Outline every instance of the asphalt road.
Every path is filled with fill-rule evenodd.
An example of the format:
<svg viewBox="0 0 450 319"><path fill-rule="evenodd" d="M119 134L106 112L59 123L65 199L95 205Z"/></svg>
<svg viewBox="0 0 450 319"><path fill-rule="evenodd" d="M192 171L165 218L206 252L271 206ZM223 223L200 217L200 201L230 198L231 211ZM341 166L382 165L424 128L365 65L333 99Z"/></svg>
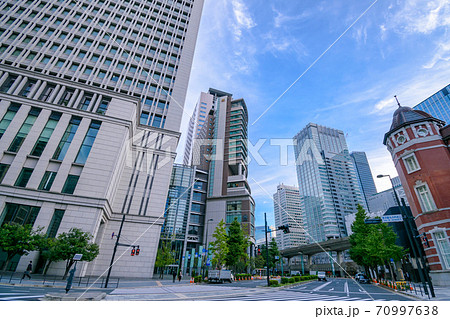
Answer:
<svg viewBox="0 0 450 319"><path fill-rule="evenodd" d="M64 293L66 289L62 288L42 287L11 286L5 285L4 286L0 285L0 301L37 301L45 296L45 294L52 293ZM112 291L112 289L104 289L104 291L108 293Z"/></svg>

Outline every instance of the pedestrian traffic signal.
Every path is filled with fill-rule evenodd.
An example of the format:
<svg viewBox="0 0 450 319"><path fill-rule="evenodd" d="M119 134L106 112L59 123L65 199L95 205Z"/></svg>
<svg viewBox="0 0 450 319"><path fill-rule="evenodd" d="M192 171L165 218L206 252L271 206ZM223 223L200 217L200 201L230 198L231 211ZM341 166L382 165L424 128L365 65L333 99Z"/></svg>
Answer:
<svg viewBox="0 0 450 319"><path fill-rule="evenodd" d="M430 246L426 233L422 233L422 240L425 245L429 248Z"/></svg>
<svg viewBox="0 0 450 319"><path fill-rule="evenodd" d="M262 249L258 248L258 255L261 255L261 250Z"/></svg>
<svg viewBox="0 0 450 319"><path fill-rule="evenodd" d="M138 249L137 247L135 254L137 257L139 255L140 251L139 247Z"/></svg>
<svg viewBox="0 0 450 319"><path fill-rule="evenodd" d="M134 256L135 254L135 249L134 247L131 251L131 256Z"/></svg>

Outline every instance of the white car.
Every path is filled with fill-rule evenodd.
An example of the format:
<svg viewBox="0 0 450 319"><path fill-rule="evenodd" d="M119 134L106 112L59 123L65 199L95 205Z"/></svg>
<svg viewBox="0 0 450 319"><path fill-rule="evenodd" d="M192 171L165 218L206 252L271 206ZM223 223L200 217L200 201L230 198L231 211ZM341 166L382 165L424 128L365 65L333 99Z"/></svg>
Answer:
<svg viewBox="0 0 450 319"><path fill-rule="evenodd" d="M318 281L323 281L321 280L326 281L327 281L325 272L323 271L319 271L318 274Z"/></svg>

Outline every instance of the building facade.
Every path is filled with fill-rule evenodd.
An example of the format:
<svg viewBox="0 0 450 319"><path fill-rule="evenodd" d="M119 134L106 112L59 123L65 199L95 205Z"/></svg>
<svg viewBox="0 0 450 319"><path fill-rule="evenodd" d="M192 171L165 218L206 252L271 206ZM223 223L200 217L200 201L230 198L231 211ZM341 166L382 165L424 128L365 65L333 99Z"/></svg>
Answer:
<svg viewBox="0 0 450 319"><path fill-rule="evenodd" d="M449 124L450 122L450 85L448 85L442 89L417 105L413 109L417 110L421 110L426 112L434 117L443 121Z"/></svg>
<svg viewBox="0 0 450 319"><path fill-rule="evenodd" d="M414 110L408 107L399 107L395 112L390 130L385 134L384 143L391 154L402 184L418 229L420 234L427 237L430 247L424 248L431 272L430 273L434 284L441 285L450 285L450 194L447 189L450 184L450 154L449 150L450 126L444 127L444 122L421 110Z"/></svg>
<svg viewBox="0 0 450 319"><path fill-rule="evenodd" d="M405 192L401 184L399 176L392 178L393 185L395 186L393 190L392 188L372 195L368 197L368 208L370 213L386 212L389 208L393 207L398 206L394 193L394 189L397 194L399 200L404 199L407 206L409 205Z"/></svg>
<svg viewBox="0 0 450 319"><path fill-rule="evenodd" d="M277 188L277 192L273 195L274 207L275 226L276 230L280 226L285 225L289 225L290 233L285 233L280 230L276 239L279 250L306 244L305 232L303 224L303 219L301 207L301 203L299 190L297 187L280 184Z"/></svg>
<svg viewBox="0 0 450 319"><path fill-rule="evenodd" d="M54 236L75 227L91 233L100 247L100 254L93 262L79 264L77 275L102 275L108 268L114 244L110 234L118 232L122 215L126 215L122 235L142 247L140 256L132 259L121 257L114 266L111 276L132 277L152 277L170 178L179 136L179 130L203 3L203 0L133 1L126 3L112 0L76 1L49 0L45 1L3 1L0 5L0 98L1 136L0 140L1 164L0 207L2 223L17 222L43 227ZM64 266L58 262L50 268L50 273L62 273ZM17 260L11 267L18 270L25 267L25 260ZM39 261L39 255L34 253L25 259ZM127 249L119 246L119 252Z"/></svg>
<svg viewBox="0 0 450 319"><path fill-rule="evenodd" d="M367 206L368 206L368 198L373 195L377 193L376 187L374 181L370 167L368 162L367 157L365 152L351 152L350 157L351 155L357 174L358 180L362 194Z"/></svg>
<svg viewBox="0 0 450 319"><path fill-rule="evenodd" d="M323 241L348 236L345 224L345 216L356 212L358 203L365 206L361 193L353 162L348 150L344 134L342 131L310 123L294 137L294 147L298 180L305 226L313 241Z"/></svg>

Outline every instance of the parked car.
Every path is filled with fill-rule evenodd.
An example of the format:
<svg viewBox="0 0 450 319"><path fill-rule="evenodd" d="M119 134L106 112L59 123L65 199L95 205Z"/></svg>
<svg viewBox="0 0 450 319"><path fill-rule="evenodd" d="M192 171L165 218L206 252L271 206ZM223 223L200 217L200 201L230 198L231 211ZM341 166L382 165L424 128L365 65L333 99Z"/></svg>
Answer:
<svg viewBox="0 0 450 319"><path fill-rule="evenodd" d="M327 281L326 277L326 273L324 271L320 271L317 273L318 277L318 281Z"/></svg>
<svg viewBox="0 0 450 319"><path fill-rule="evenodd" d="M370 281L369 279L365 274L361 273L357 273L355 276L355 280L359 282L360 283L369 283Z"/></svg>
<svg viewBox="0 0 450 319"><path fill-rule="evenodd" d="M222 283L226 281L230 282L230 283L234 281L234 277L231 270L209 270L208 274L208 278L209 282L217 282Z"/></svg>

